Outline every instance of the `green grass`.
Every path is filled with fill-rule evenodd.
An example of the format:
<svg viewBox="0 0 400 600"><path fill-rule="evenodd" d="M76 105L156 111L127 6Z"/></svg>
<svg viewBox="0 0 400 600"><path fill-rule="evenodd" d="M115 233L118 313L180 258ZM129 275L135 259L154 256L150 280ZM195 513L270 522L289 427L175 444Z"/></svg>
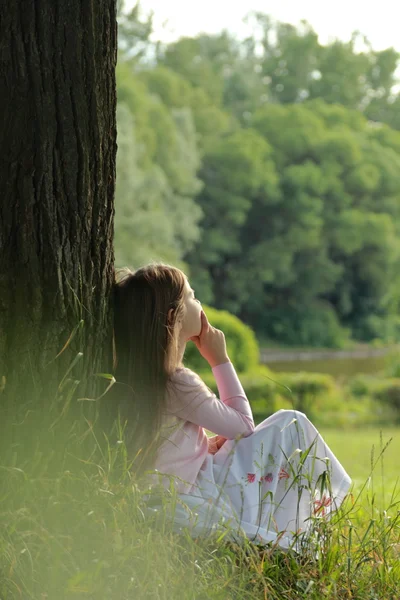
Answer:
<svg viewBox="0 0 400 600"><path fill-rule="evenodd" d="M376 486L385 487L388 491L392 490L400 476L400 428L372 428L348 430L326 429L320 431L322 436L352 478L357 487L362 485L371 474L371 463L377 463L372 474L373 482ZM377 460L382 448L390 441L381 459Z"/></svg>
<svg viewBox="0 0 400 600"><path fill-rule="evenodd" d="M25 440L27 421L15 426L13 434L14 444L2 453L0 466L0 600L81 600L231 600L254 599L283 600L320 599L397 600L400 596L400 541L399 506L390 496L397 474L397 459L400 447L400 430L383 431L383 444L393 435L393 442L385 451L383 460L385 479L384 496L365 486L359 498L358 493L369 474L372 444L376 447L375 458L379 453L380 441L379 430L351 431L326 430L321 434L356 482L356 488L341 511L328 523L322 525L321 549L317 557L312 549L300 556L246 543L242 546L225 540L224 535L198 540L174 533L163 511L148 515L143 495L129 470L124 444L99 445L92 430L62 429L60 425L51 435L45 427L39 444L23 458L16 452L15 441ZM379 463L374 480L376 486L381 475Z"/></svg>

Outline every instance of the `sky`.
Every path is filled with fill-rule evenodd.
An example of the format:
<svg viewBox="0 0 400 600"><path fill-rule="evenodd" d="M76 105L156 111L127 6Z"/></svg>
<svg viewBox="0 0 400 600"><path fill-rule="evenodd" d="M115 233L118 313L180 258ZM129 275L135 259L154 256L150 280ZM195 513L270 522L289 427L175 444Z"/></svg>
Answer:
<svg viewBox="0 0 400 600"><path fill-rule="evenodd" d="M320 0L200 0L196 2L192 0L140 0L143 13L153 10L155 15L153 40L159 39L165 42L170 42L182 36L193 36L201 32L216 33L225 28L239 35L247 33L242 21L249 11L259 11L269 15L274 19L296 25L303 19L308 21L319 36L320 43L324 44L336 38L347 41L355 29L367 36L376 51L392 46L400 52L400 0L383 0L366 2L365 0L332 0L328 2ZM126 7L135 4L135 0L126 0ZM167 25L163 28L164 21L168 21Z"/></svg>

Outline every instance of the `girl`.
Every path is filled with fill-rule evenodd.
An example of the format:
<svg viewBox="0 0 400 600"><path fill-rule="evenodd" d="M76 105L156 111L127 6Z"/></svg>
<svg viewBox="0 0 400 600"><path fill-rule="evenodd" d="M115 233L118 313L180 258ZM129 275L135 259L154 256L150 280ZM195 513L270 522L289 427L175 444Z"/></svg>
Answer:
<svg viewBox="0 0 400 600"><path fill-rule="evenodd" d="M215 527L228 526L230 532L235 530L258 542L274 542L283 547L294 546L311 531L312 516L323 518L340 505L351 484L350 478L305 415L295 410L280 410L255 427L251 407L227 352L224 333L211 326L185 274L179 269L161 263L153 263L134 272L125 269L115 285L114 328L116 378L120 392L119 409L127 415L136 464L141 461L139 470L154 469L152 477L157 478L164 487L170 489L172 481L179 502L174 515L176 526L189 526L193 535L205 534ZM219 398L208 388L197 374L184 366L183 361L186 344L193 341L211 367L219 392ZM215 433L208 438L205 429Z"/></svg>

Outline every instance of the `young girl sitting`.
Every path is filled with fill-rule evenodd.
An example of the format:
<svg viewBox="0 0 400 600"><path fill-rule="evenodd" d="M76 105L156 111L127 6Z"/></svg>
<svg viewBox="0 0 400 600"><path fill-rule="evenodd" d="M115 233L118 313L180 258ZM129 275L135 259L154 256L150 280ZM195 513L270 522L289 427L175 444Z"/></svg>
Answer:
<svg viewBox="0 0 400 600"><path fill-rule="evenodd" d="M194 535L205 534L222 523L258 542L273 542L287 548L310 531L313 516L323 518L340 505L352 481L315 428L303 413L293 410L280 410L256 426L248 400L227 352L224 333L210 324L184 273L179 269L159 263L154 263L134 271L125 270L115 285L114 329L116 376L120 411L128 417L127 428L142 472L153 468L153 474L165 488L171 489L171 481L178 495L179 502L174 518L177 526L189 526ZM208 388L197 374L183 365L186 343L193 342L211 367L219 392L219 398ZM216 435L208 438L205 429Z"/></svg>

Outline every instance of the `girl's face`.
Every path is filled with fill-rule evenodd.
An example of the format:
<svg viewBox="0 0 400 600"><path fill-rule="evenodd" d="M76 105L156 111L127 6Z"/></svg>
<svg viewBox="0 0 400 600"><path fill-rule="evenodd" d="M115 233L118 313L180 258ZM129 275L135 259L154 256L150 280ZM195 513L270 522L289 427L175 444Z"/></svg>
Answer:
<svg viewBox="0 0 400 600"><path fill-rule="evenodd" d="M198 336L201 331L201 313L202 309L200 301L196 299L194 293L187 279L186 278L184 292L184 314L182 322L180 324L180 337L182 342L186 342L193 336Z"/></svg>

